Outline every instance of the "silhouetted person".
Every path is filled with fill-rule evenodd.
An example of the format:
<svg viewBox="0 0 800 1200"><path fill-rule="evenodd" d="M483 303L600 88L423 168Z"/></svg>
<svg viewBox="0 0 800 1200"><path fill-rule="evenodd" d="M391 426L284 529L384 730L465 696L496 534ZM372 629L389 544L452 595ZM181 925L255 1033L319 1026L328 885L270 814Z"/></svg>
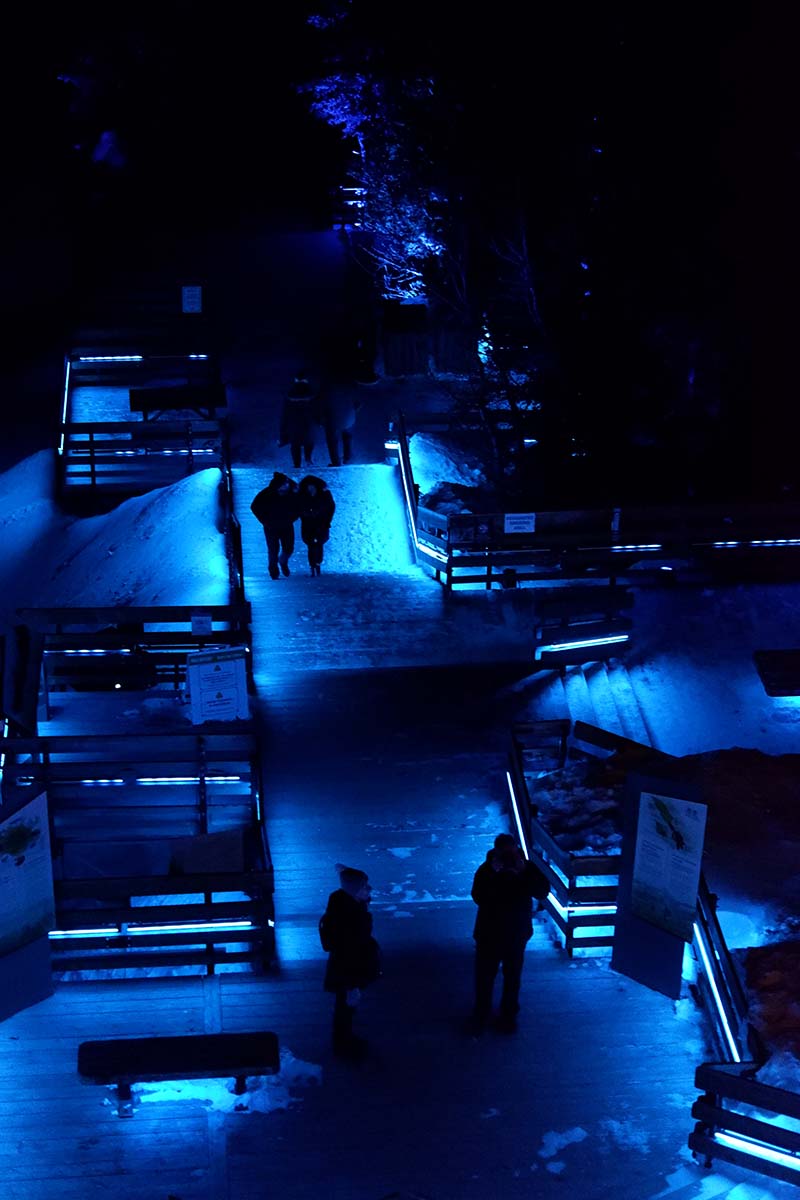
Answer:
<svg viewBox="0 0 800 1200"><path fill-rule="evenodd" d="M353 451L353 431L360 405L353 396L352 388L342 386L338 386L325 396L320 406L320 419L325 431L326 441L331 466L351 463Z"/></svg>
<svg viewBox="0 0 800 1200"><path fill-rule="evenodd" d="M251 510L264 528L267 549L269 574L273 580L278 579L281 570L284 576L290 576L289 560L293 552L295 543L294 522L299 515L297 485L294 481L281 472L275 472L269 484L256 495L251 504Z"/></svg>
<svg viewBox="0 0 800 1200"><path fill-rule="evenodd" d="M366 1041L353 1033L353 1020L361 995L361 991L381 975L379 946L372 935L372 916L369 910L371 890L366 872L337 863L340 887L330 894L325 912L320 921L320 936L323 947L329 954L324 980L324 990L334 994L333 1035L333 1051L341 1056L356 1059L363 1058L368 1048Z"/></svg>
<svg viewBox="0 0 800 1200"><path fill-rule="evenodd" d="M305 373L299 373L294 377L283 406L280 422L279 445L283 446L289 444L294 468L300 468L304 454L306 465L311 465L315 438L315 426L318 417L313 390Z"/></svg>
<svg viewBox="0 0 800 1200"><path fill-rule="evenodd" d="M312 575L320 575L324 552L324 543L328 540L331 522L335 511L335 501L325 482L316 476L308 475L301 480L298 489L301 537L307 547L309 565Z"/></svg>
<svg viewBox="0 0 800 1200"><path fill-rule="evenodd" d="M496 1028L502 1032L512 1033L516 1030L520 988L525 948L533 933L533 898L543 902L549 891L549 883L543 872L526 858L510 834L500 834L474 877L471 894L478 908L473 934L476 946L475 969L475 1003L472 1019L472 1031L477 1035L483 1031L491 1015L493 987L498 970L502 967L503 985Z"/></svg>

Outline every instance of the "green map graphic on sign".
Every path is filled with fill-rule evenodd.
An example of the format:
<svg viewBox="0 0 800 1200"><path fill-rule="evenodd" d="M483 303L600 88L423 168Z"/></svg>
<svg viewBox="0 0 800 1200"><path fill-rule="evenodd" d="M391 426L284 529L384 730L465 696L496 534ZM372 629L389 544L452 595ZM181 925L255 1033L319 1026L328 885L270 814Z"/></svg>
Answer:
<svg viewBox="0 0 800 1200"><path fill-rule="evenodd" d="M42 833L38 818L23 820L11 823L6 829L0 829L0 861L5 862L13 858L15 866L20 866L24 863L26 853L36 846Z"/></svg>
<svg viewBox="0 0 800 1200"><path fill-rule="evenodd" d="M631 896L631 909L634 914L688 941L692 940L707 810L705 805L643 791L640 797Z"/></svg>

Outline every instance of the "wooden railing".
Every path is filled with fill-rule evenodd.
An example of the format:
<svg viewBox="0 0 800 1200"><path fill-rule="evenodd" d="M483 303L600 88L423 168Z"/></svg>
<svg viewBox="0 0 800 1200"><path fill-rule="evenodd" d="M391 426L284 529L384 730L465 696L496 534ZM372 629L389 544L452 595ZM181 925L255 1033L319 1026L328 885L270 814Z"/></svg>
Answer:
<svg viewBox="0 0 800 1200"><path fill-rule="evenodd" d="M687 1144L708 1167L716 1157L766 1176L800 1185L800 1094L758 1081L757 1073L768 1057L762 1040L750 1022L748 1002L735 961L727 945L717 915L717 901L701 873L693 940L699 997L708 1016L719 1061L702 1063L696 1070L695 1085L705 1094L693 1104L692 1113L697 1122ZM546 874L552 886L545 906L569 955L579 948L612 949L616 910L618 856L572 855L562 849L541 822L525 776L542 764L525 760L531 756L553 769L565 763L569 721L543 721L514 726L508 764L509 797L512 817L525 852ZM656 752L645 746L578 722L571 736L609 752L616 749L643 758Z"/></svg>
<svg viewBox="0 0 800 1200"><path fill-rule="evenodd" d="M419 504L408 447L409 428L402 412L391 425L386 454L401 465L408 514L417 561L449 589L459 586L505 587L574 579L644 581L701 580L718 571L734 578L758 575L765 569L784 578L800 578L800 504L793 502L767 504L739 503L683 506L615 507L519 513L440 514Z"/></svg>
<svg viewBox="0 0 800 1200"><path fill-rule="evenodd" d="M211 972L218 963L249 962L264 966L274 953L273 870L264 829L259 747L253 732L232 731L221 724L197 734L181 733L0 739L2 810L6 816L43 791L47 795L56 907L56 930L50 935L53 966L58 971L200 965Z"/></svg>
<svg viewBox="0 0 800 1200"><path fill-rule="evenodd" d="M90 493L93 498L100 493L121 497L136 495L173 483L200 470L224 466L222 422L196 419L184 421L65 423L60 426L61 439L58 457L58 486L61 497Z"/></svg>

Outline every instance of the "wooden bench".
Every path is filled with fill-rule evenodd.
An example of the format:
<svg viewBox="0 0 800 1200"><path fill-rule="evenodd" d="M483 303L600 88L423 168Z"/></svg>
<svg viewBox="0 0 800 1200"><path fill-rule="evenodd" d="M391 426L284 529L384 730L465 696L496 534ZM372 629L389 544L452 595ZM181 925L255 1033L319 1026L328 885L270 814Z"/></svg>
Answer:
<svg viewBox="0 0 800 1200"><path fill-rule="evenodd" d="M246 1093L246 1076L258 1076L278 1073L280 1066L278 1038L274 1032L246 1032L116 1039L80 1043L78 1053L78 1071L81 1077L96 1084L116 1084L119 1117L133 1117L131 1083L233 1077L237 1096Z"/></svg>
<svg viewBox="0 0 800 1200"><path fill-rule="evenodd" d="M129 411L142 413L146 421L153 418L164 412L191 410L211 420L217 410L226 408L226 398L224 389L221 384L208 383L202 384L188 382L159 387L155 386L135 387L129 388Z"/></svg>

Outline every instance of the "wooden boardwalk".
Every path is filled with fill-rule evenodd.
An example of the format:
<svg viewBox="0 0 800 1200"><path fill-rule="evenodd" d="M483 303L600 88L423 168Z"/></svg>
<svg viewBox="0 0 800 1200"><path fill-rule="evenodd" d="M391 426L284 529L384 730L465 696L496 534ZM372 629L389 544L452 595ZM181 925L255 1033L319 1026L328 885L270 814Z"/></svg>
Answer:
<svg viewBox="0 0 800 1200"><path fill-rule="evenodd" d="M519 643L525 614L504 596L462 595L450 609L439 586L406 567L373 577L350 570L344 542L320 580L298 572L274 584L265 577L262 532L246 513L257 475L237 477L248 595L253 604L258 716L264 753L266 818L275 869L277 964L269 976L237 975L61 984L53 996L3 1023L0 1063L0 1171L8 1200L414 1200L534 1200L567 1195L582 1200L686 1200L731 1196L743 1178L753 1185L747 1200L772 1200L793 1193L734 1172L703 1175L686 1150L695 1065L705 1057L702 1020L689 999L677 1005L611 971L606 959L567 960L540 920L526 959L519 1034L471 1040L462 1031L471 1003L473 906L468 896L472 874L505 821L504 763L511 723L564 705L564 692L529 678L529 648ZM78 1044L98 1037L273 1029L282 1044L283 1071L258 1094L270 1111L230 1112L164 1091L142 1098L132 1121L116 1117L109 1090L80 1082L76 1069ZM321 989L324 962L315 924L336 879L337 860L366 868L373 883L375 930L384 950L385 976L367 993L357 1020L374 1051L360 1068L336 1061L329 1050L331 1000Z"/></svg>

